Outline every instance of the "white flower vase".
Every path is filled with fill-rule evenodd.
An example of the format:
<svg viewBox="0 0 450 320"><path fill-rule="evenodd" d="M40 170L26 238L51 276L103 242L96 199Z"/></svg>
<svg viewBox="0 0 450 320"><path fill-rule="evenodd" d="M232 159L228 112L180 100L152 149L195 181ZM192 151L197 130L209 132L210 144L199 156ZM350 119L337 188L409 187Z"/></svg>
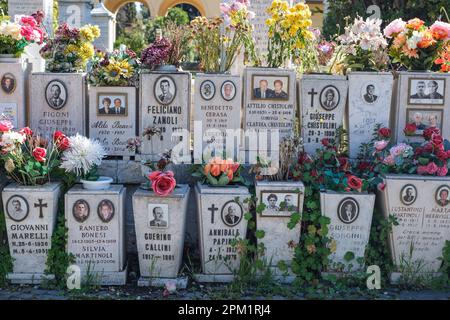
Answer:
<svg viewBox="0 0 450 320"><path fill-rule="evenodd" d="M90 190L105 190L109 189L111 184L113 181L112 177L100 176L97 180L93 181L81 179L80 180L83 186L83 189Z"/></svg>

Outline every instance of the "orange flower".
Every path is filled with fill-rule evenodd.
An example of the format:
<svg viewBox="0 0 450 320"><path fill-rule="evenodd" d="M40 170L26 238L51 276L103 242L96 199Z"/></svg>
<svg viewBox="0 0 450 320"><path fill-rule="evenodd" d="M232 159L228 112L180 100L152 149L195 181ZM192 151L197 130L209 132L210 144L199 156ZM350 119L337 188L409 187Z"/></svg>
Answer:
<svg viewBox="0 0 450 320"><path fill-rule="evenodd" d="M406 25L407 28L418 31L424 24L424 21L418 18L414 18L414 19L409 20Z"/></svg>
<svg viewBox="0 0 450 320"><path fill-rule="evenodd" d="M406 42L406 37L405 35L401 33L396 36L393 42L393 47L397 49L400 49Z"/></svg>
<svg viewBox="0 0 450 320"><path fill-rule="evenodd" d="M204 170L204 174L207 175L210 173L211 169L211 164L207 164L206 166L205 164Z"/></svg>
<svg viewBox="0 0 450 320"><path fill-rule="evenodd" d="M419 58L419 57L418 53L416 49L410 49L405 46L405 47L402 48L402 52L407 56L410 58Z"/></svg>
<svg viewBox="0 0 450 320"><path fill-rule="evenodd" d="M231 169L229 169L227 173L227 176L230 182L233 180L233 170Z"/></svg>
<svg viewBox="0 0 450 320"><path fill-rule="evenodd" d="M430 31L427 31L423 33L423 37L422 40L417 43L417 47L422 49L427 48L435 44L436 42L436 40L434 40L433 35Z"/></svg>
<svg viewBox="0 0 450 320"><path fill-rule="evenodd" d="M213 166L212 164L211 170L211 172L210 170L212 176L216 177L220 175L221 174L220 165L216 164L214 164Z"/></svg>

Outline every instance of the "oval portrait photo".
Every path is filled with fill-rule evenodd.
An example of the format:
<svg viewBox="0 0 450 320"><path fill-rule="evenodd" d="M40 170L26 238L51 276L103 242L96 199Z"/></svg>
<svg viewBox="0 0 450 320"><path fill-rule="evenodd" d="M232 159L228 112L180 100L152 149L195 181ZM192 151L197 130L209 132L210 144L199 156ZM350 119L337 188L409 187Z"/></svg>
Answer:
<svg viewBox="0 0 450 320"><path fill-rule="evenodd" d="M214 83L210 80L206 80L202 82L200 86L200 94L203 99L209 101L207 100L211 100L215 95L216 89Z"/></svg>
<svg viewBox="0 0 450 320"><path fill-rule="evenodd" d="M450 202L450 187L445 185L443 185L438 188L435 195L435 198L438 205L443 207L448 205Z"/></svg>
<svg viewBox="0 0 450 320"><path fill-rule="evenodd" d="M334 110L339 104L340 100L340 94L338 90L335 86L329 85L325 87L321 90L320 97L320 103L323 109L324 109L328 111Z"/></svg>
<svg viewBox="0 0 450 320"><path fill-rule="evenodd" d="M221 87L221 94L222 98L226 101L230 101L234 99L236 95L236 87L234 83L232 81L228 80L224 82Z"/></svg>
<svg viewBox="0 0 450 320"><path fill-rule="evenodd" d="M85 200L81 199L79 199L74 203L72 211L73 212L73 216L77 222L81 223L87 220L90 214L90 209L89 205Z"/></svg>
<svg viewBox="0 0 450 320"><path fill-rule="evenodd" d="M233 200L231 200L224 204L221 211L221 217L224 224L230 227L233 227L239 224L242 219L243 214L243 210L240 204Z"/></svg>
<svg viewBox="0 0 450 320"><path fill-rule="evenodd" d="M165 105L171 104L174 99L175 98L177 89L174 80L169 76L160 76L156 81L154 87L154 96L155 98L160 104Z"/></svg>
<svg viewBox="0 0 450 320"><path fill-rule="evenodd" d="M47 103L52 109L58 110L64 107L65 104L67 100L67 91L65 86L64 83L59 80L51 80L47 85L45 91L45 95Z"/></svg>
<svg viewBox="0 0 450 320"><path fill-rule="evenodd" d="M7 94L11 94L15 91L16 85L16 80L14 75L10 73L5 73L1 78L0 82L2 91Z"/></svg>
<svg viewBox="0 0 450 320"><path fill-rule="evenodd" d="M10 197L7 202L6 204L7 214L9 218L17 222L23 221L28 215L29 211L29 206L27 201L24 197L17 195L13 195L15 196Z"/></svg>
<svg viewBox="0 0 450 320"><path fill-rule="evenodd" d="M359 206L356 200L352 198L344 198L340 203L338 207L338 212L337 212L339 220L344 223L346 224L350 224L352 223L358 218L359 214Z"/></svg>
<svg viewBox="0 0 450 320"><path fill-rule="evenodd" d="M406 184L401 190L400 195L400 199L402 203L408 206L413 204L415 201L417 197L417 190L415 186L411 184Z"/></svg>
<svg viewBox="0 0 450 320"><path fill-rule="evenodd" d="M372 104L376 102L378 98L379 94L378 94L376 86L372 83L366 83L362 86L361 91L362 100L364 103L371 104Z"/></svg>
<svg viewBox="0 0 450 320"><path fill-rule="evenodd" d="M111 221L114 216L115 212L114 204L110 200L104 199L99 204L97 210L98 215L101 220L106 223L110 221Z"/></svg>

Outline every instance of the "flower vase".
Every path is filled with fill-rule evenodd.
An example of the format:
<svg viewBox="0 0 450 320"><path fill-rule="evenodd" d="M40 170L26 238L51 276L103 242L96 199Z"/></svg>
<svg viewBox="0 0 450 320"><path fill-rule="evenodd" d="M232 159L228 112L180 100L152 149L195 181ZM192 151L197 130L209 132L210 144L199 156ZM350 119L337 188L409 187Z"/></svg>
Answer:
<svg viewBox="0 0 450 320"><path fill-rule="evenodd" d="M112 181L113 183L113 178L109 177L101 176L96 180L89 180L79 179L83 186L83 189L90 190L106 190L110 188Z"/></svg>

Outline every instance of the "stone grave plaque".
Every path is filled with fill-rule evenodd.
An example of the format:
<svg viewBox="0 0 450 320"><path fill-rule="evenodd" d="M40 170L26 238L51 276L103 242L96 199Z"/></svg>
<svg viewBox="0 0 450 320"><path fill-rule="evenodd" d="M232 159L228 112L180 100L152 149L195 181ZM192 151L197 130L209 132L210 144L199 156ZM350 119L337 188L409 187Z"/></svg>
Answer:
<svg viewBox="0 0 450 320"><path fill-rule="evenodd" d="M352 72L348 75L349 91L348 116L349 147L350 159L356 159L359 153L359 149L362 143L367 143L372 140L375 126L380 123L382 127L391 127L391 103L393 87L393 77L392 73L362 72Z"/></svg>
<svg viewBox="0 0 450 320"><path fill-rule="evenodd" d="M377 200L386 218L391 214L395 217L400 225L394 226L389 237L389 244L394 264L398 267L406 262L415 264L413 266L424 265L420 272L438 272L442 261L437 259L442 256L442 251L446 240L450 240L450 177L438 177L411 175L386 175L384 179L385 189L378 194ZM412 255L409 254L412 248Z"/></svg>
<svg viewBox="0 0 450 320"><path fill-rule="evenodd" d="M422 134L424 129L431 127L439 127L444 138L450 139L450 114L448 111L450 108L450 74L429 72L400 72L399 74L396 100L397 104L396 111L396 121L395 125L397 142L403 142L407 139L411 142L423 142ZM407 124L416 124L416 136L406 137L403 130Z"/></svg>
<svg viewBox="0 0 450 320"><path fill-rule="evenodd" d="M131 138L135 138L137 134L136 121L136 87L89 87L89 137L99 140L104 147L108 156L129 156L134 155L134 152L127 149L127 140Z"/></svg>
<svg viewBox="0 0 450 320"><path fill-rule="evenodd" d="M361 257L364 258L365 250L369 240L372 219L375 200L375 194L359 193L341 193L330 191L320 193L321 201L321 211L323 216L329 217L331 221L328 227L329 231L328 236L336 243L336 250L331 254L330 258L332 262L330 269L334 270L333 264L337 263L341 263L346 266L345 271L350 271L357 270L360 266L356 260ZM355 258L348 263L344 258L347 252L352 252ZM348 270L348 264L352 264L351 270Z"/></svg>
<svg viewBox="0 0 450 320"><path fill-rule="evenodd" d="M161 279L176 279L182 262L187 209L189 194L190 189L188 185L178 185L170 196L161 197L156 195L153 191L149 190L138 189L133 195L133 207L140 271L141 277L138 282L139 286L159 285Z"/></svg>
<svg viewBox="0 0 450 320"><path fill-rule="evenodd" d="M200 282L228 282L233 280L233 270L239 267L240 258L236 247L232 247L232 240L246 237L247 221L244 216L247 211L247 204L243 201L251 196L250 195L247 188L241 186L219 187L212 187L198 183L196 184L196 194L198 209L199 226L202 274L194 276ZM238 203L235 198L239 199Z"/></svg>
<svg viewBox="0 0 450 320"><path fill-rule="evenodd" d="M24 186L13 183L4 188L2 194L2 200L4 208L9 247L11 255L13 259L13 271L8 276L12 283L39 283L45 278L44 273L46 265L48 251L51 247L51 238L56 222L58 203L58 198L60 194L61 185L58 183L48 183L42 186Z"/></svg>
<svg viewBox="0 0 450 320"><path fill-rule="evenodd" d="M108 190L84 190L81 185L76 185L65 194L65 209L66 225L68 229L67 251L75 256L75 262L81 269L82 274L86 274L87 270L98 277L99 284L110 285L122 285L126 283L126 275L125 232L124 211L126 188L121 185L112 185Z"/></svg>
<svg viewBox="0 0 450 320"><path fill-rule="evenodd" d="M336 137L336 129L343 125L343 119L346 105L348 84L345 76L340 76L321 74L307 74L302 76L299 82L299 96L301 119L301 129L305 152L315 153L316 149L321 147L321 140L324 138L334 141Z"/></svg>
<svg viewBox="0 0 450 320"><path fill-rule="evenodd" d="M30 127L45 136L50 136L54 131L59 130L70 136L74 135L77 133L84 135L86 122L85 117L86 95L85 73L32 73L31 78L30 121Z"/></svg>
<svg viewBox="0 0 450 320"><path fill-rule="evenodd" d="M160 160L161 154L169 150L173 150L172 156L185 157L186 162L190 162L190 136L189 132L190 122L190 101L191 75L187 72L153 72L141 74L140 87L140 133L142 140L142 155L152 160ZM144 136L144 132L151 133Z"/></svg>
<svg viewBox="0 0 450 320"><path fill-rule="evenodd" d="M194 158L201 160L203 152L208 159L214 151L221 157L225 149L231 158L238 153L240 141L242 94L242 84L241 77L225 74L197 74L195 80L195 92L193 108L194 121L200 122L202 134L194 136ZM200 137L201 141L196 140Z"/></svg>

